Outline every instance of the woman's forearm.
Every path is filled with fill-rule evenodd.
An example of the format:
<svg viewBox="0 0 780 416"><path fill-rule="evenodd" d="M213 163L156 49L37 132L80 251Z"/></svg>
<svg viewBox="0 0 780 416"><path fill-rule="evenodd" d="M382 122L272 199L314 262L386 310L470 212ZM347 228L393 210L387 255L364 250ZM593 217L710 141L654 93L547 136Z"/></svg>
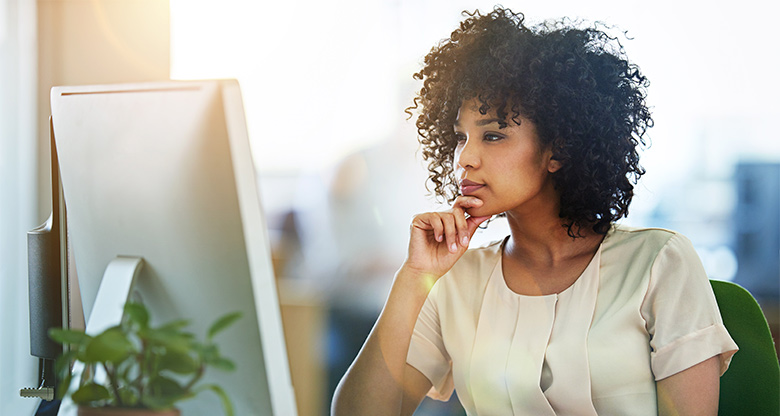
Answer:
<svg viewBox="0 0 780 416"><path fill-rule="evenodd" d="M430 283L426 281L424 274L402 267L396 275L388 298L381 314L354 362L340 382L335 392L331 410L333 415L400 415L404 384L403 377L409 345L416 320L430 288Z"/></svg>

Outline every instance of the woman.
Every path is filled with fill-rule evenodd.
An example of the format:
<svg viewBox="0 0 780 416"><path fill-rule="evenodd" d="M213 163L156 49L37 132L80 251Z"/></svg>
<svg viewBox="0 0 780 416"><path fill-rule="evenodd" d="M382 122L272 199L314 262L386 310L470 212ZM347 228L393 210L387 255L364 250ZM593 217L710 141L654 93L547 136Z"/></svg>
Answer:
<svg viewBox="0 0 780 416"><path fill-rule="evenodd" d="M332 410L339 415L412 414L426 394L445 400L455 389L467 413L485 415L652 415L656 414L717 415L719 379L737 348L723 326L707 277L688 239L668 230L627 228L614 223L627 214L635 183L643 173L636 153L652 120L645 103L646 78L624 57L621 44L597 28L577 29L561 21L528 28L522 15L498 7L488 15L470 14L450 38L432 49L416 77L424 81L414 107L420 111L417 124L435 192L453 202L450 211L419 214L412 221L408 257L397 273L382 313L362 349L336 390ZM506 214L511 234L502 241L468 251L468 244L477 227L494 215Z"/></svg>

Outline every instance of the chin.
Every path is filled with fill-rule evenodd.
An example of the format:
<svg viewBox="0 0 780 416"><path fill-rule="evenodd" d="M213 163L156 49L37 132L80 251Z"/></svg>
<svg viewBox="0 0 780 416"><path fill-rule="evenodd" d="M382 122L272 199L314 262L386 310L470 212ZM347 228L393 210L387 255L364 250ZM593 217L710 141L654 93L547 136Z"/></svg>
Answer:
<svg viewBox="0 0 780 416"><path fill-rule="evenodd" d="M492 216L500 214L502 212L495 212L488 207L483 206L478 208L470 208L464 211L469 215L473 217Z"/></svg>

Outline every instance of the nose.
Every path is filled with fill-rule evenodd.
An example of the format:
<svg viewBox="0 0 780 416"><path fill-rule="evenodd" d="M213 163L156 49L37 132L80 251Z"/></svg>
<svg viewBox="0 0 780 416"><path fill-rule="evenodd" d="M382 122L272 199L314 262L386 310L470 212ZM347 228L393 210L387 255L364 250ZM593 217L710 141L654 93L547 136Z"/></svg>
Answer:
<svg viewBox="0 0 780 416"><path fill-rule="evenodd" d="M480 161L478 149L478 143L471 139L467 139L460 142L456 148L455 153L456 168L467 169L477 169L480 165Z"/></svg>

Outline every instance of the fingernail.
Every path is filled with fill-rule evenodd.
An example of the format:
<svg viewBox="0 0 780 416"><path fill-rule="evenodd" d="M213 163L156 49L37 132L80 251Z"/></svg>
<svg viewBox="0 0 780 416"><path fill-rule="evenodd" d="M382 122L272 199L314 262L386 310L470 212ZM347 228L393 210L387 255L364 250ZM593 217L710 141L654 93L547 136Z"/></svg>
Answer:
<svg viewBox="0 0 780 416"><path fill-rule="evenodd" d="M454 242L450 247L450 251L455 252L457 251L457 246Z"/></svg>
<svg viewBox="0 0 780 416"><path fill-rule="evenodd" d="M462 239L462 244L465 246L467 246L469 241L469 238L466 236L465 235Z"/></svg>

